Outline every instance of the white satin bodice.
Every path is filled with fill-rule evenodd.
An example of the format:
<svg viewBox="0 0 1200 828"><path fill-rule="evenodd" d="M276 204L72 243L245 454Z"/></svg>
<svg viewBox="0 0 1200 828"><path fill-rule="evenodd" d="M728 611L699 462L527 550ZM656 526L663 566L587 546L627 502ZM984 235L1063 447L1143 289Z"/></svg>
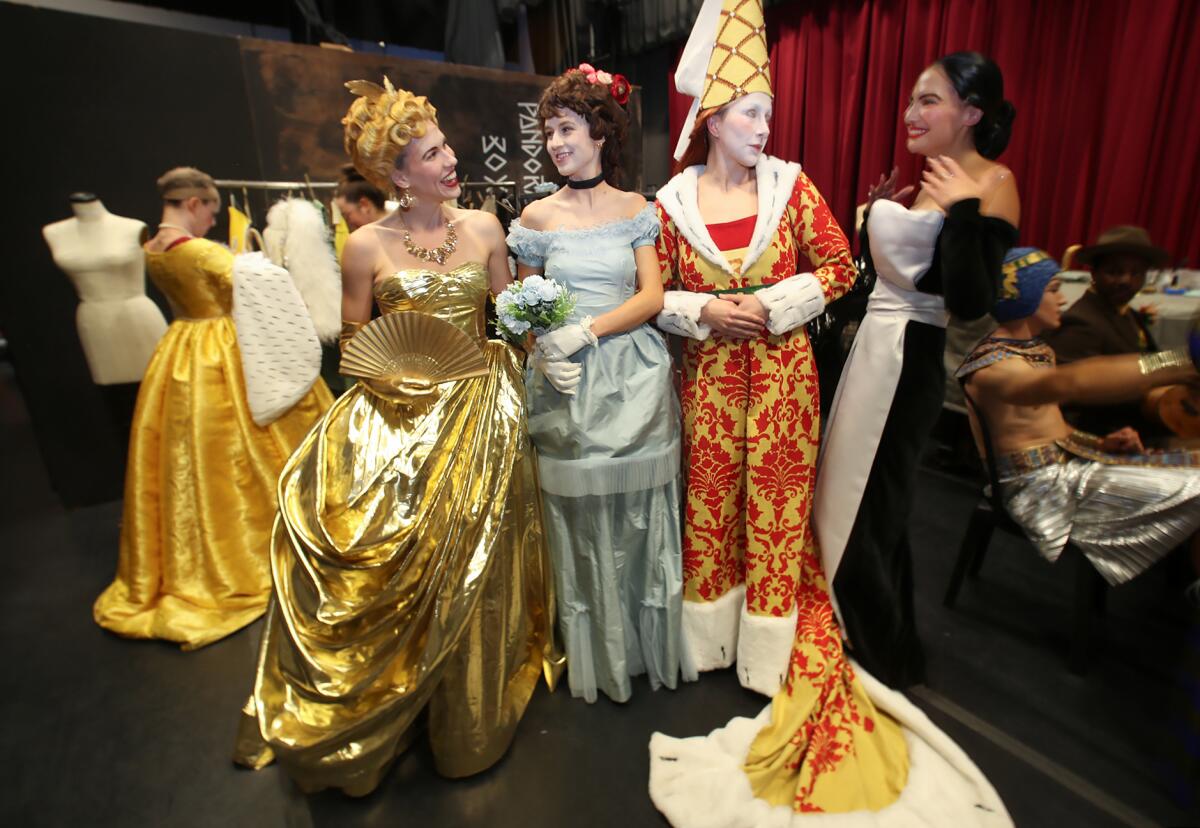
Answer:
<svg viewBox="0 0 1200 828"><path fill-rule="evenodd" d="M870 252L875 271L878 277L868 303L868 313L894 315L943 327L947 325L948 317L942 296L918 292L916 285L931 266L937 242L945 217L940 211L911 211L895 201L879 200L872 205L867 224Z"/></svg>

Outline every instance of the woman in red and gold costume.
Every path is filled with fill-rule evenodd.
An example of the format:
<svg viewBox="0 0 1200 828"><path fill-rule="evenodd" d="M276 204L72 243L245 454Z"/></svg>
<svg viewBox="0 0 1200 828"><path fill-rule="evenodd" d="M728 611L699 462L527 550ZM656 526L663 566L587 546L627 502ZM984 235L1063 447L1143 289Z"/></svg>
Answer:
<svg viewBox="0 0 1200 828"><path fill-rule="evenodd" d="M797 602L813 589L814 558L808 542L819 433L818 377L805 325L852 285L856 274L847 240L815 187L798 164L763 155L773 103L762 13L759 2L706 2L676 74L681 90L698 96L676 152L683 168L658 194L660 262L668 288L658 326L683 337L682 399L688 491L683 552L685 584L684 637L698 670L710 670L736 663L742 685L770 696L783 684L797 618ZM687 86L693 72L701 83Z"/></svg>
<svg viewBox="0 0 1200 828"><path fill-rule="evenodd" d="M675 76L680 90L698 96L696 130L684 132L684 160L697 158L706 143L706 166L689 166L659 192L663 269L673 277L658 324L684 336L683 400L689 488L684 549L686 642L709 670L729 663L735 643L741 684L775 697L756 719L738 718L707 736L677 739L657 733L651 739L650 793L655 804L676 828L794 826L819 813L823 824L922 826L957 825L1004 826L1012 824L994 789L960 749L904 697L855 667L845 653L810 519L819 428L817 376L803 325L849 287L855 274L845 237L800 166L762 155L772 106L761 3L756 0L706 0Z"/></svg>

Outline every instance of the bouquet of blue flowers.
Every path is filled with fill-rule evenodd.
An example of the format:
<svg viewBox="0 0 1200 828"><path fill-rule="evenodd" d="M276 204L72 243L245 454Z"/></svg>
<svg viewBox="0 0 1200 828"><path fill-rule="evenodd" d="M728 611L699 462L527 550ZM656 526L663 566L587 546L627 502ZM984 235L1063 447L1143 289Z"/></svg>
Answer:
<svg viewBox="0 0 1200 828"><path fill-rule="evenodd" d="M522 281L513 283L496 298L498 327L503 337L514 344L522 345L528 332L540 336L562 326L570 316L576 306L576 297L555 280L533 274Z"/></svg>

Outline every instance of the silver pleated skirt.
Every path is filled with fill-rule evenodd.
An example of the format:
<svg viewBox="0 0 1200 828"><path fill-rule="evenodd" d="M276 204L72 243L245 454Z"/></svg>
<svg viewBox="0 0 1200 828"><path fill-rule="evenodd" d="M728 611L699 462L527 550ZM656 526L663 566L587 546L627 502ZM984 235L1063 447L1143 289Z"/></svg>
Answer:
<svg viewBox="0 0 1200 828"><path fill-rule="evenodd" d="M1122 464L1119 455L1108 455L1105 462L1078 456L1058 448L1056 457L1040 467L1010 476L1001 475L1001 496L1008 514L1019 524L1044 557L1054 562L1069 541L1079 547L1108 583L1115 585L1132 579L1190 538L1200 527L1200 467L1185 465L1138 464L1135 457Z"/></svg>

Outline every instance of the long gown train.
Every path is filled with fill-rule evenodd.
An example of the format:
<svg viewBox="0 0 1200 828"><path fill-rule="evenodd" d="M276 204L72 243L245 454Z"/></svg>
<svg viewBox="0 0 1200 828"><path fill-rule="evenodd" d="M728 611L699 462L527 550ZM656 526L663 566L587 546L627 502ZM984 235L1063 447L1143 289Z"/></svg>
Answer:
<svg viewBox="0 0 1200 828"><path fill-rule="evenodd" d="M217 641L257 619L266 610L272 586L266 552L276 507L275 482L289 455L333 400L321 379L295 406L265 428L254 423L248 407L241 358L231 316L233 255L221 245L199 238L179 243L165 252L146 252L148 275L175 307L175 318L159 343L142 380L132 426L126 475L117 577L94 603L96 623L122 636L178 641L186 651Z"/></svg>
<svg viewBox="0 0 1200 828"><path fill-rule="evenodd" d="M428 705L430 738L439 771L459 777L486 769L505 753L540 674L552 684L563 667L552 640L554 601L543 530L534 456L527 437L520 359L512 347L483 338L487 270L473 262L446 272L403 270L376 284L376 298L384 312L415 311L432 314L459 327L479 344L488 362L488 376L441 384L436 400L408 407L377 396L360 383L343 395L290 459L279 480L280 509L270 550L276 594L260 649L249 723L303 790L337 787L357 795L375 788L390 762L413 740L415 718ZM259 740L242 733L237 760L260 767L267 758Z"/></svg>

